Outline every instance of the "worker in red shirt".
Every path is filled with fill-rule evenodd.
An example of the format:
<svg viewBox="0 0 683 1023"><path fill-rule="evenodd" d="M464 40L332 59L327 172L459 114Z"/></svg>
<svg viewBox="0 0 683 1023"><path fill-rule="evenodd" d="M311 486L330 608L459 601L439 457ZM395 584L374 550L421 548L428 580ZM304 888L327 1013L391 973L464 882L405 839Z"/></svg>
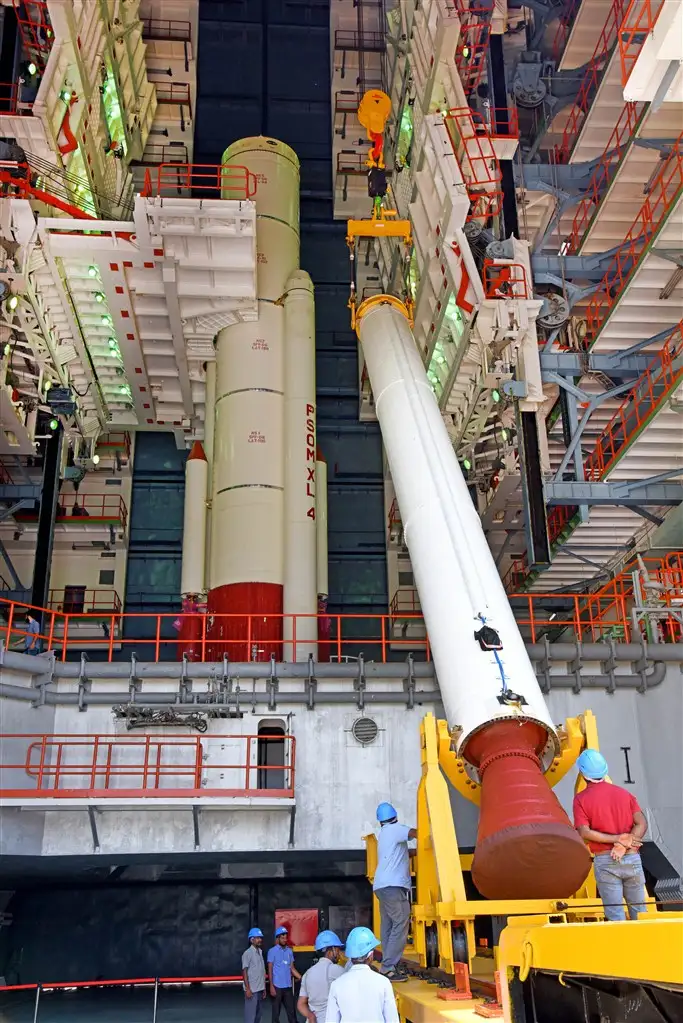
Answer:
<svg viewBox="0 0 683 1023"><path fill-rule="evenodd" d="M588 786L574 797L574 825L594 856L594 872L599 893L603 902L606 919L610 921L625 921L624 900L628 907L630 920L637 919L639 913L646 912L645 880L639 851L647 826L647 821L634 796L626 790L607 781L608 766L604 757L597 750L587 749L578 757L577 766Z"/></svg>

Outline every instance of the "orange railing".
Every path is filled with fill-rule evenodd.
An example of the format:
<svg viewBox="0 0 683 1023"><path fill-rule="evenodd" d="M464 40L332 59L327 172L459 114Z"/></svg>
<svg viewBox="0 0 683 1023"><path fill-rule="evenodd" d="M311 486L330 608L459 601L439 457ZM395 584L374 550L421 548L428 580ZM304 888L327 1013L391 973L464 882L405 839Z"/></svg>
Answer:
<svg viewBox="0 0 683 1023"><path fill-rule="evenodd" d="M33 101L28 102L22 100L21 96L22 88L18 83L0 83L0 114L15 114L26 115L31 113L33 106Z"/></svg>
<svg viewBox="0 0 683 1023"><path fill-rule="evenodd" d="M591 104L615 43L622 20L626 0L612 0L611 6L599 37L592 57L585 71L577 97L569 115L560 144L556 148L556 159L558 163L567 163L574 144L580 132L584 118Z"/></svg>
<svg viewBox="0 0 683 1023"><path fill-rule="evenodd" d="M105 449L121 450L125 451L127 457L130 457L131 449L131 434L127 431L120 431L103 434L97 439L96 450Z"/></svg>
<svg viewBox="0 0 683 1023"><path fill-rule="evenodd" d="M455 0L455 5L460 21L460 34L455 55L455 63L467 97L471 96L479 84L486 69L490 27L494 6L494 0Z"/></svg>
<svg viewBox="0 0 683 1023"><path fill-rule="evenodd" d="M41 71L45 69L54 38L54 34L45 0L12 0L24 49L27 55L33 59Z"/></svg>
<svg viewBox="0 0 683 1023"><path fill-rule="evenodd" d="M0 737L5 758L0 767L0 799L75 798L174 798L262 796L289 798L294 796L295 764L295 741L293 736L221 734L201 737L189 734L173 736L148 734L140 735L23 734L3 733ZM265 762L264 746L282 744L282 762L276 765ZM11 779L12 788L5 787L2 779L21 770L27 776L26 784L17 787L16 775ZM224 761L226 748L230 761ZM240 750L233 757L231 749Z"/></svg>
<svg viewBox="0 0 683 1023"><path fill-rule="evenodd" d="M481 220L484 226L489 218L498 214L502 205L502 173L495 151L492 138L482 117L468 108L452 108L444 118L444 123L467 189L471 207L466 221Z"/></svg>
<svg viewBox="0 0 683 1023"><path fill-rule="evenodd" d="M602 155L591 176L586 192L577 208L569 237L569 254L577 253L594 214L603 197L622 158L624 146L633 137L645 107L644 103L627 103L624 107Z"/></svg>
<svg viewBox="0 0 683 1023"><path fill-rule="evenodd" d="M613 258L596 292L586 308L587 332L586 338L589 345L594 342L612 310L622 295L633 274L646 254L651 243L665 222L668 215L683 195L683 133L681 133L649 187L648 195L617 254Z"/></svg>
<svg viewBox="0 0 683 1023"><path fill-rule="evenodd" d="M245 660L263 660L262 648L267 647L293 661L305 661L315 642L307 638L313 630L306 628L312 618L330 625L330 638L324 642L333 660L343 661L363 653L366 658L380 662L394 661L398 651L413 652L418 649L430 660L429 642L394 635L397 620L423 623L416 591L401 589L394 596L389 615L268 615L265 635L263 615L212 615L194 614L182 616L197 623L197 636L193 640L197 660L220 660L224 653L234 661L231 654L237 647ZM0 607L5 609L4 623L0 621L0 639L6 647L23 646L29 633L25 618L27 609L42 623L39 639L43 650L52 650L62 662L78 654L85 644L98 650L100 659L111 661L132 652L142 659L156 661L187 646L188 641L178 638L172 626L177 614L70 614L37 608L0 598ZM632 635L630 604L633 591L631 573L637 565L632 565L595 594L514 592L509 595L519 627L527 641L536 642L544 635L561 631L573 632L577 638L596 641L614 634L615 628L628 638ZM666 591L661 599L662 606L674 606L683 596L683 555L677 551L665 559L645 560L651 578L664 584ZM106 634L84 641L77 625L90 621L107 625ZM528 571L523 562L517 561L504 580L521 586ZM215 639L210 633L228 624L233 629L228 640ZM671 618L666 636L680 639L677 623ZM145 635L132 637L127 634L134 627ZM562 609L550 617L549 607ZM292 638L282 639L284 626ZM257 650L251 641L258 636ZM240 628L235 636L234 623Z"/></svg>
<svg viewBox="0 0 683 1023"><path fill-rule="evenodd" d="M567 0L564 9L560 14L558 20L558 24L553 41L553 48L552 50L553 58L557 63L560 60L574 21L574 16L581 0Z"/></svg>
<svg viewBox="0 0 683 1023"><path fill-rule="evenodd" d="M662 407L674 389L683 379L683 321L672 331L660 350L633 387L625 396L609 422L595 442L595 446L584 462L585 478L591 481L602 481L618 460ZM547 515L548 535L551 543L555 543L570 526L577 512L576 506L559 505L551 507Z"/></svg>
<svg viewBox="0 0 683 1023"><path fill-rule="evenodd" d="M196 196L207 194L212 198L248 199L256 195L257 177L242 165L212 165L168 163L145 171L144 189L141 194L145 197L177 195L189 190Z"/></svg>
<svg viewBox="0 0 683 1023"><path fill-rule="evenodd" d="M500 298L527 299L531 297L525 267L521 264L485 258L482 271L482 280L486 298Z"/></svg>
<svg viewBox="0 0 683 1023"><path fill-rule="evenodd" d="M127 507L120 495L111 493L105 494L80 493L69 498L69 506L66 505L66 499L62 497L57 509L56 522L61 523L70 523L82 521L86 523L115 523L125 530L127 523ZM37 520L37 512L20 510L14 514L17 521L28 522Z"/></svg>
<svg viewBox="0 0 683 1023"><path fill-rule="evenodd" d="M665 342L661 350L653 359L645 371L625 398L599 437L593 450L584 463L587 479L602 480L618 459L659 411L671 393L683 379L683 319Z"/></svg>
<svg viewBox="0 0 683 1023"><path fill-rule="evenodd" d="M73 588L50 589L48 607L53 610L60 611L66 614L93 614L105 612L121 613L122 602L115 589L86 589L76 593Z"/></svg>
<svg viewBox="0 0 683 1023"><path fill-rule="evenodd" d="M622 78L622 85L626 85L639 54L645 39L653 30L664 5L664 0L631 0L625 15L619 31L619 44Z"/></svg>

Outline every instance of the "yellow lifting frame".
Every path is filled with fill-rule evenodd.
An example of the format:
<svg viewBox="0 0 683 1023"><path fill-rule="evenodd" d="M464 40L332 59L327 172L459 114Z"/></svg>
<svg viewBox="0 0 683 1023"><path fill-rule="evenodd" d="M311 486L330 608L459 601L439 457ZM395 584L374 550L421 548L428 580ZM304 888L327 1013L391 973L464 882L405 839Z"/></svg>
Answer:
<svg viewBox="0 0 683 1023"><path fill-rule="evenodd" d="M417 791L416 850L413 863L416 880L416 898L412 908L411 944L406 948L406 957L414 959L419 967L426 968L428 963L427 928L437 928L440 969L451 976L455 974L452 937L453 927L464 928L467 940L467 964L473 977L481 976L482 964L491 977L493 963L483 964L477 953L474 930L475 918L483 916L501 916L512 919L536 914L562 921L602 921L603 913L592 871L580 891L570 899L470 900L467 896L463 874L471 868L472 854L460 854L453 816L447 778L460 793L475 803L479 802L479 783L470 781L463 764L452 750L447 724L428 713L421 722L421 777ZM550 782L555 785L571 768L584 747L598 748L597 726L593 713L587 710L582 716L568 719L560 731L561 751L548 772ZM375 835L365 836L368 878L372 881L377 866L377 844ZM373 927L379 928L379 904L373 897ZM649 899L648 912L656 912L654 901Z"/></svg>

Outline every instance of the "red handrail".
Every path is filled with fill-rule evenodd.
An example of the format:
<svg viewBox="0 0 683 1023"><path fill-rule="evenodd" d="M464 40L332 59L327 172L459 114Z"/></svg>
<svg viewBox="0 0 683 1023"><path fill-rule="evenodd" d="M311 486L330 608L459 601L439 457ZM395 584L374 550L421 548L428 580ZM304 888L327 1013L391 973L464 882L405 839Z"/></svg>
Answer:
<svg viewBox="0 0 683 1023"><path fill-rule="evenodd" d="M8 788L0 783L0 799L146 798L251 797L293 798L295 785L295 741L293 736L224 734L163 736L154 734L122 735L104 733L88 735L66 733L44 734L4 732L0 737L6 756L10 757L11 744L19 743L25 750L24 761L0 763L0 780L3 771L22 772L32 781L25 786ZM262 763L257 751L261 743L284 743L281 764ZM235 762L224 762L220 755L226 744L243 746L244 755ZM268 777L283 784L267 784ZM217 750L218 758L212 756L212 749Z"/></svg>
<svg viewBox="0 0 683 1023"><path fill-rule="evenodd" d="M93 614L98 611L102 611L119 613L122 608L121 600L115 589L87 589L77 594L68 589L61 588L59 589L51 589L49 593L49 608L66 613L80 613L87 612ZM66 607L70 603L77 606Z"/></svg>
<svg viewBox="0 0 683 1023"><path fill-rule="evenodd" d="M111 493L80 493L68 496L61 495L60 503L57 509L56 522L61 523L118 523L123 530L127 527L127 508L123 499L119 494ZM18 521L36 521L38 512L19 510L15 516Z"/></svg>
<svg viewBox="0 0 683 1023"><path fill-rule="evenodd" d="M14 985L0 985L0 992L24 991L41 989L45 991L127 986L146 986L160 984L230 983L235 984L244 982L242 975L220 975L218 976L178 977L103 979L84 981L62 981L33 983Z"/></svg>
<svg viewBox="0 0 683 1023"><path fill-rule="evenodd" d="M623 157L625 144L633 138L641 117L645 109L645 103L626 103L608 141L604 151L591 176L586 192L577 208L569 237L569 253L573 254L578 252L596 210L606 193L609 184Z"/></svg>
<svg viewBox="0 0 683 1023"><path fill-rule="evenodd" d="M664 0L632 0L625 14L619 32L619 44L622 78L622 85L626 86L643 44L644 38L652 32L664 6Z"/></svg>
<svg viewBox="0 0 683 1023"><path fill-rule="evenodd" d="M242 652L244 660L259 660L262 654L252 651L252 639L293 661L306 659L314 643L296 636L309 636L312 630L303 628L303 619L315 618L318 625L331 626L331 634L323 643L336 660L357 656L360 651L374 660L386 663L402 650L413 651L424 643L425 658L430 659L429 641L393 634L397 619L425 624L416 603L415 612L404 611L400 589L394 597L389 615L340 615L330 614L289 616L268 614L265 634L263 615L211 615L210 623L206 614L188 614L180 617L197 624L198 636L193 641L200 660L221 660L223 653ZM0 638L6 647L20 643L29 635L24 613L29 609L42 624L40 639L44 649L51 650L63 661L86 646L101 650L104 661L117 659L118 650L132 650L142 659L159 661L162 652L187 648L188 640L179 638L171 626L178 616L174 614L66 614L0 598L0 606L6 609L6 622L0 625ZM622 606L617 620L605 619L605 608L597 613L598 604L608 595L627 596L630 577L627 570L592 596L558 592L526 594L517 589L525 580L528 570L523 560L516 560L503 581L513 588L510 599L530 600L526 614L515 608L518 625L534 643L550 628L572 631L578 639L589 635L594 639L607 636L616 625L627 635L631 627L627 608ZM653 564L668 587L675 585L683 591L683 558L678 551ZM571 602L574 612L550 623L546 608L548 601ZM571 521L572 509L557 508L550 511L560 525ZM90 622L95 626L93 638L84 639L76 626ZM229 640L212 639L209 630L229 628ZM284 620L290 621L289 639L282 639ZM99 635L104 622L108 635ZM134 626L138 636L128 637Z"/></svg>
<svg viewBox="0 0 683 1023"><path fill-rule="evenodd" d="M41 71L45 69L51 48L54 41L54 35L48 10L46 0L12 0L23 45L25 51L35 62Z"/></svg>
<svg viewBox="0 0 683 1023"><path fill-rule="evenodd" d="M651 184L647 196L618 252L613 258L597 291L586 308L587 332L586 338L589 345L594 343L613 309L626 289L633 274L646 254L651 243L665 222L668 215L683 195L683 131L677 139Z"/></svg>
<svg viewBox="0 0 683 1023"><path fill-rule="evenodd" d="M494 0L454 0L460 23L460 34L455 55L455 63L467 97L471 96L479 84L486 68L491 19L494 7Z"/></svg>
<svg viewBox="0 0 683 1023"><path fill-rule="evenodd" d="M471 206L467 221L481 220L485 223L489 218L498 214L502 205L502 173L494 148L492 138L482 117L468 107L450 109L444 118L444 123L465 182Z"/></svg>
<svg viewBox="0 0 683 1023"><path fill-rule="evenodd" d="M559 164L568 162L574 144L579 134L585 115L589 108L603 72L615 43L622 20L626 0L613 0L593 54L584 74L576 100L571 109L560 143L556 148L556 159Z"/></svg>
<svg viewBox="0 0 683 1023"><path fill-rule="evenodd" d="M145 174L145 186L141 195L146 197L178 194L185 190L191 190L195 193L209 193L212 198L251 199L257 192L257 177L244 166L232 164L214 165L170 163L163 163L154 169L148 169Z"/></svg>

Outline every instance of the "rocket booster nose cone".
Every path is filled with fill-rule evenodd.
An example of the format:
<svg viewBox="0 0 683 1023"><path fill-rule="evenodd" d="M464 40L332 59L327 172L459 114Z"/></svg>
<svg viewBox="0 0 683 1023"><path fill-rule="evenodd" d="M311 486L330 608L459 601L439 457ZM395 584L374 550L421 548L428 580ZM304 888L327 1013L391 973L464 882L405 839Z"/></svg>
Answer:
<svg viewBox="0 0 683 1023"><path fill-rule="evenodd" d="M538 755L546 740L544 729L531 721L506 720L493 723L474 736L467 745L468 759L478 764L481 780L481 807L478 833L472 868L472 878L480 893L488 899L568 898L580 888L589 872L591 861L589 853L543 775Z"/></svg>
<svg viewBox="0 0 683 1023"><path fill-rule="evenodd" d="M187 461L194 460L200 460L207 461L203 446L200 441L195 441L189 454Z"/></svg>

